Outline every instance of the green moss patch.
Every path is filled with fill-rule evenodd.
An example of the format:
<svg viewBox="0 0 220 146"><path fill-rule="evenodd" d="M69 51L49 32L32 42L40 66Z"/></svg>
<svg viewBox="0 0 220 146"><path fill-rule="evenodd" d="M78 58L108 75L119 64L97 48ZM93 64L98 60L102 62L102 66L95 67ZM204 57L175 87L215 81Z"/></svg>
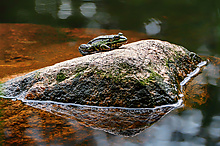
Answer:
<svg viewBox="0 0 220 146"><path fill-rule="evenodd" d="M64 73L61 72L57 74L56 80L59 82L60 82L64 81L67 77L68 76Z"/></svg>
<svg viewBox="0 0 220 146"><path fill-rule="evenodd" d="M158 74L158 73L151 71L151 73L149 77L145 79L141 79L140 78L139 83L145 86L148 85L148 84L153 82L157 80L160 81L158 80L163 80L163 77Z"/></svg>

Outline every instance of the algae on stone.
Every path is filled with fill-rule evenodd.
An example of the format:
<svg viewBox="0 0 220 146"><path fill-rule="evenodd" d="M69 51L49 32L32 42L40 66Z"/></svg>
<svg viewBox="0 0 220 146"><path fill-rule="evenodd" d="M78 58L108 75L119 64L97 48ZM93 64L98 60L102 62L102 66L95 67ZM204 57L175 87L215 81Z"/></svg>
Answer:
<svg viewBox="0 0 220 146"><path fill-rule="evenodd" d="M60 72L60 73L57 74L56 80L59 82L63 81L67 78L65 74L65 73Z"/></svg>

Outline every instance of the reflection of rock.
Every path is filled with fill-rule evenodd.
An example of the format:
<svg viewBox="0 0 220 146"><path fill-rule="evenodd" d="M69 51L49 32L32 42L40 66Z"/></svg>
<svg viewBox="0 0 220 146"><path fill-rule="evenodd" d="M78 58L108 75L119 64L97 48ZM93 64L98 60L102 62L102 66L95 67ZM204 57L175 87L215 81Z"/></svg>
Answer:
<svg viewBox="0 0 220 146"><path fill-rule="evenodd" d="M54 102L28 101L27 104L28 105L51 112L57 115L78 120L78 121L86 126L106 131L107 132L119 135L128 136L133 136L141 132L159 120L168 113L181 105L182 101L181 100L176 104L162 106L154 108L119 108L107 107L85 106L70 104L62 104Z"/></svg>
<svg viewBox="0 0 220 146"><path fill-rule="evenodd" d="M178 87L178 83L182 81L186 75L196 68L196 66L202 59L197 55L180 46L157 40L147 40L133 43L122 46L122 48L108 52L89 55L62 62L55 65L32 72L22 77L16 78L3 84L5 96L15 97L27 103L32 106L40 108L50 107L45 109L51 111L57 114L62 114L72 116L86 125L97 128L100 128L112 133L126 135L130 136L138 133L157 121L167 113L175 108L179 106ZM69 103L75 103L68 105L63 104L63 107L58 106L57 103L50 103L46 104L42 102L44 100L55 101ZM75 104L98 106L102 106L101 111L100 108L76 105ZM36 104L29 100L35 100ZM125 109L118 107L127 107Z"/></svg>
<svg viewBox="0 0 220 146"><path fill-rule="evenodd" d="M208 99L210 95L210 92L208 92L208 85L212 85L216 86L219 84L220 72L220 59L215 57L209 57L209 64L203 68L201 73L197 76L192 79L191 82L188 83L185 89L185 102L185 106L190 107L196 107L196 106L204 104Z"/></svg>

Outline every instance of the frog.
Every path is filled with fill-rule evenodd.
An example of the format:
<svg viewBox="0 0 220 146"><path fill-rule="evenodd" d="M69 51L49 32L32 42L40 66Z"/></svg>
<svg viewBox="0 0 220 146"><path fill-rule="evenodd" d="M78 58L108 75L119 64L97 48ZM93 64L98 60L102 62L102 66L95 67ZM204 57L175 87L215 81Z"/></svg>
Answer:
<svg viewBox="0 0 220 146"><path fill-rule="evenodd" d="M112 35L107 35L99 36L93 39L86 44L81 44L78 49L79 49L79 51L83 56L100 52L110 51L111 50L119 48L121 46L127 42L127 38L122 34L124 33L119 32L118 34Z"/></svg>

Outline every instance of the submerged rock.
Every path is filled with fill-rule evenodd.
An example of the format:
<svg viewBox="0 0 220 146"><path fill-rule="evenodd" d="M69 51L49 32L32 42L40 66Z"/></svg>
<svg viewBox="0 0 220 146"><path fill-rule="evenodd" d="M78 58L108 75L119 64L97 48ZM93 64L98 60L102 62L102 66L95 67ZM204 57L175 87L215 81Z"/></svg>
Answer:
<svg viewBox="0 0 220 146"><path fill-rule="evenodd" d="M196 65L202 61L201 57L194 53L189 51L183 47L159 40L144 40L124 45L119 49L108 52L94 54L76 58L47 67L30 73L24 76L13 79L3 84L3 91L4 96L13 97L26 100L46 100L69 103L110 107L147 108L164 105L177 103L179 98L178 94L180 89L179 83L191 72L196 69Z"/></svg>

